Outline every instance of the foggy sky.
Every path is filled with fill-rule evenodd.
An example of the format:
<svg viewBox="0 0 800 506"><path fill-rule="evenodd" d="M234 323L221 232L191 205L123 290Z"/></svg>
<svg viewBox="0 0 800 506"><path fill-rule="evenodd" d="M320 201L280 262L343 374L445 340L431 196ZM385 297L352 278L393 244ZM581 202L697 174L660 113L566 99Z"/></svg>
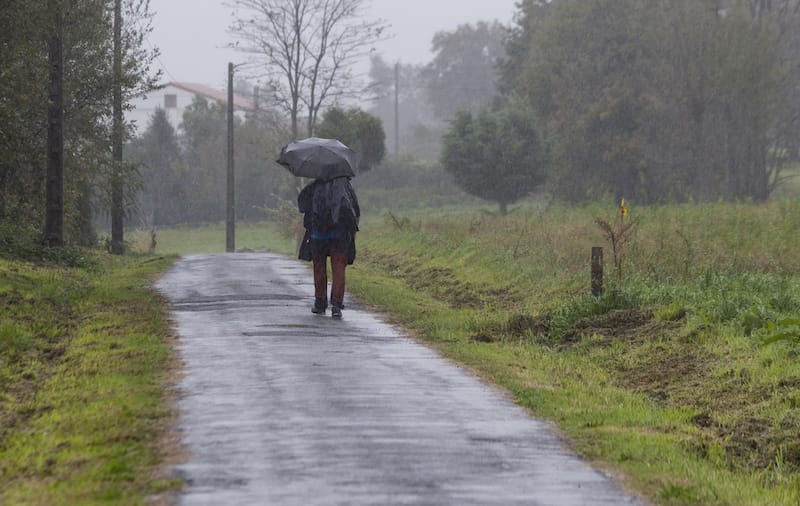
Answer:
<svg viewBox="0 0 800 506"><path fill-rule="evenodd" d="M148 43L160 49L161 55L155 66L163 70L162 82L177 81L201 83L220 89L225 87L228 61L237 63L245 60L246 55L224 48L232 39L225 31L232 20L232 9L225 7L221 0L151 0L151 10L154 14L153 30ZM390 34L395 36L375 47L387 62L425 63L431 60L430 41L437 31L451 31L461 24L497 20L505 24L511 23L517 0L372 0L368 13L369 19L382 18L390 25Z"/></svg>

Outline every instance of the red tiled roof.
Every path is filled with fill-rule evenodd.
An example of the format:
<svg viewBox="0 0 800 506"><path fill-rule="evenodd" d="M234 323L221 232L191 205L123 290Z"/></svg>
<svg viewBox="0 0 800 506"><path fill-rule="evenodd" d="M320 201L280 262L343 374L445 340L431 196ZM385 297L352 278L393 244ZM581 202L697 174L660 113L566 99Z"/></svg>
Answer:
<svg viewBox="0 0 800 506"><path fill-rule="evenodd" d="M168 82L163 86L172 86L195 94L210 99L218 101L222 103L227 103L227 93L201 84L181 82ZM253 102L248 98L237 95L234 95L234 109L240 110L251 111L255 110Z"/></svg>

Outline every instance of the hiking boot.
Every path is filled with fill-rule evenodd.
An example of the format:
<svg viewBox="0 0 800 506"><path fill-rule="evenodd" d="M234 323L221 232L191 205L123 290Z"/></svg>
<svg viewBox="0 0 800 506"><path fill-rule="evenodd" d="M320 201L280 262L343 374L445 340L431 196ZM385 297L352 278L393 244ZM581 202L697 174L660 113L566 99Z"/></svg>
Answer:
<svg viewBox="0 0 800 506"><path fill-rule="evenodd" d="M324 298L315 298L314 305L312 309L312 313L317 314L325 314L327 307L327 300Z"/></svg>
<svg viewBox="0 0 800 506"><path fill-rule="evenodd" d="M331 315L334 318L342 318L342 311L343 307L344 307L342 303L332 299L331 304L332 308Z"/></svg>

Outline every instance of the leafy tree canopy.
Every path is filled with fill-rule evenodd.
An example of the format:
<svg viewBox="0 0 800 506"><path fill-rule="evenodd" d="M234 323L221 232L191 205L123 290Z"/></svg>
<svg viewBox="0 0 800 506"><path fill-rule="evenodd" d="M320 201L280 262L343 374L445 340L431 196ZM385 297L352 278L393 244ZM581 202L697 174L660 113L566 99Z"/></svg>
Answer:
<svg viewBox="0 0 800 506"><path fill-rule="evenodd" d="M382 161L385 155L385 133L380 119L358 108L353 108L346 110L335 107L328 110L323 116L323 120L316 129L316 136L327 138L336 138L358 153L360 157L360 171L367 171Z"/></svg>
<svg viewBox="0 0 800 506"><path fill-rule="evenodd" d="M552 163L547 177L557 196L572 201L615 195L631 198L643 203L671 200L748 199L763 201L777 185L788 162L798 157L800 110L800 2L796 0L763 1L751 0L557 0L522 0L517 23L507 42L507 56L502 65L502 90L507 99L521 98L535 110L552 145Z"/></svg>
<svg viewBox="0 0 800 506"><path fill-rule="evenodd" d="M504 54L503 41L507 30L499 23L480 22L475 25L467 24L459 26L454 32L438 32L434 37L432 43L435 58L424 68L423 77L429 99L435 113L442 119L450 119L458 110L468 110L475 111L488 104L496 94L497 85L497 65Z"/></svg>
<svg viewBox="0 0 800 506"><path fill-rule="evenodd" d="M454 175L457 184L467 193L499 204L501 214L506 214L508 204L513 203L536 189L544 180L546 157L546 147L531 112L525 108L514 105L494 113L486 108L475 114L465 111L458 112L444 138L442 161L445 170Z"/></svg>
<svg viewBox="0 0 800 506"><path fill-rule="evenodd" d="M47 43L63 20L63 34L64 182L63 201L65 237L70 242L85 242L81 236L92 234L85 227L91 227L93 204L104 204L111 172L110 131L113 91L113 3L109 0L53 0L49 2L29 0L3 1L0 19L0 141L0 221L9 220L40 227L44 220L45 200L45 184L42 167L46 165L50 81ZM150 30L149 0L122 0L123 22L121 29L123 59L121 89L125 98L150 88L159 75L149 68L158 52L145 46L145 38ZM134 172L125 172L126 186L136 186Z"/></svg>

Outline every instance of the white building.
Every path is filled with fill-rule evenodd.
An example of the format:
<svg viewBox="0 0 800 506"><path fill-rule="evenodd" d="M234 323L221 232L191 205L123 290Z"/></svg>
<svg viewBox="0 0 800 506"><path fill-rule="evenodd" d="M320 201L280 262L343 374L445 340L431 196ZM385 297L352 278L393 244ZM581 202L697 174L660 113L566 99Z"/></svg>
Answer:
<svg viewBox="0 0 800 506"><path fill-rule="evenodd" d="M136 135L140 135L147 128L156 109L164 109L171 124L177 131L181 123L184 110L190 105L196 97L203 97L210 101L216 101L227 105L227 92L218 90L199 84L180 82L169 82L148 93L133 98L130 102L132 109L126 112L126 121L135 124ZM256 110L253 103L249 98L234 95L234 111L240 118L244 118L245 113Z"/></svg>

